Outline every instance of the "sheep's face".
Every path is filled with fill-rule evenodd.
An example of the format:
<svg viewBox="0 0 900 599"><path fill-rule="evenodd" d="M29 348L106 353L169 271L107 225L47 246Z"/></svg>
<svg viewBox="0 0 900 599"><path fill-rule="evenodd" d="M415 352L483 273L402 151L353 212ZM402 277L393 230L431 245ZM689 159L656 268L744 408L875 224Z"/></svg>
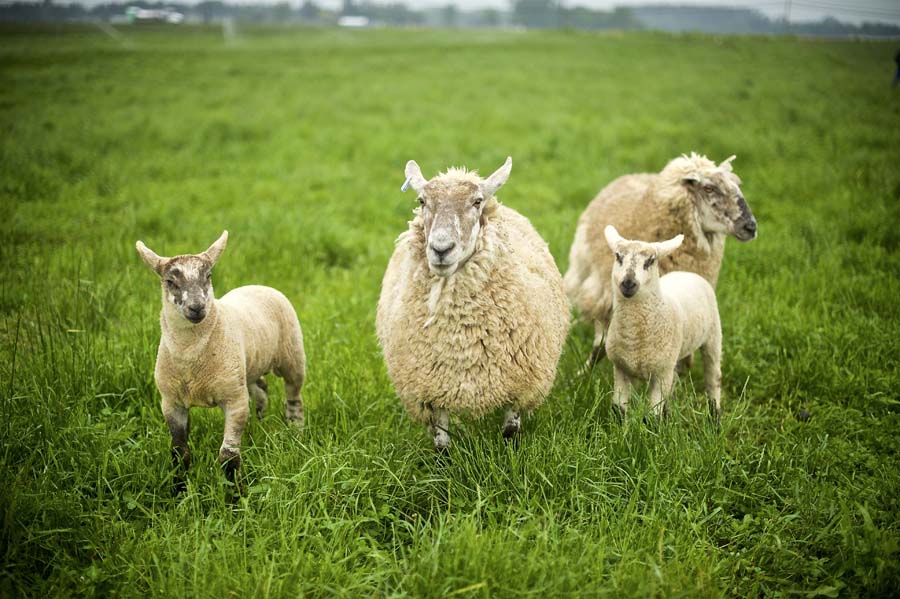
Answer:
<svg viewBox="0 0 900 599"><path fill-rule="evenodd" d="M623 239L612 225L608 225L604 231L607 242L615 257L612 270L612 283L618 295L627 300L635 297L643 289L651 289L657 287L659 278L658 261L676 250L681 244L683 240L683 234L667 241L653 243Z"/></svg>
<svg viewBox="0 0 900 599"><path fill-rule="evenodd" d="M507 179L511 168L509 157L503 167L486 179L482 180L471 172L453 169L426 182L414 160L408 163L406 171L408 180L417 193L420 206L418 212L423 222L425 237L425 255L429 269L435 275L445 277L452 275L471 257L475 250L482 224L482 215L486 203Z"/></svg>
<svg viewBox="0 0 900 599"><path fill-rule="evenodd" d="M192 324L198 324L205 319L214 300L214 293L211 280L212 269L225 247L227 236L227 230L213 245L201 254L182 255L170 258L158 256L141 242L137 241L137 249L142 258L160 277L164 302L177 313Z"/></svg>
<svg viewBox="0 0 900 599"><path fill-rule="evenodd" d="M739 177L729 170L723 170L719 167L705 172L697 172L682 180L693 196L697 208L701 227L705 233L722 233L733 236L740 241L749 241L757 237L757 223L741 191Z"/></svg>

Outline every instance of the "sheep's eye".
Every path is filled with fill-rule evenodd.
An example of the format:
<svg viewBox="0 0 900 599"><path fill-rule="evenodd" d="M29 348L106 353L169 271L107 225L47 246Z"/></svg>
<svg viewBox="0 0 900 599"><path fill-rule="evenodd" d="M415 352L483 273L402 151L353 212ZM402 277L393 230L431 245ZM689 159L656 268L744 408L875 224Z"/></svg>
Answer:
<svg viewBox="0 0 900 599"><path fill-rule="evenodd" d="M206 274L206 279L207 281L211 280L211 271Z"/></svg>
<svg viewBox="0 0 900 599"><path fill-rule="evenodd" d="M165 282L168 287L173 288L177 288L177 285L175 281L171 279L166 279Z"/></svg>
<svg viewBox="0 0 900 599"><path fill-rule="evenodd" d="M644 263L644 268L645 270L649 269L651 265L655 262L655 257L650 256Z"/></svg>
<svg viewBox="0 0 900 599"><path fill-rule="evenodd" d="M418 197L417 200L420 206L424 206L425 204L425 199L422 197Z"/></svg>
<svg viewBox="0 0 900 599"><path fill-rule="evenodd" d="M623 257L620 253L616 252L615 255L617 262L621 265L623 262Z"/></svg>
<svg viewBox="0 0 900 599"><path fill-rule="evenodd" d="M483 202L483 198L479 197L480 198L476 198L473 203L474 207L480 207Z"/></svg>
<svg viewBox="0 0 900 599"><path fill-rule="evenodd" d="M707 193L715 193L717 192L717 188L711 185L705 185L703 189Z"/></svg>

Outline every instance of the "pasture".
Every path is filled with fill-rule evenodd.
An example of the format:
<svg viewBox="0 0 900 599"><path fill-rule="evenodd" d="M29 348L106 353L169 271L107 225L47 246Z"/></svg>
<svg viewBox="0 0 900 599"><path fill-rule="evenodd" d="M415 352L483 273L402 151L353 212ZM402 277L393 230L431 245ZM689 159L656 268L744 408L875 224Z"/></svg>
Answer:
<svg viewBox="0 0 900 599"><path fill-rule="evenodd" d="M229 44L216 28L124 30L120 40L91 28L0 27L0 528L0 596L742 597L893 597L900 586L900 308L900 91L889 88L895 44L766 38L464 31L241 29ZM438 461L425 431L410 422L391 388L374 334L374 313L384 267L415 205L414 193L400 194L405 161L415 157L427 177L457 163L491 173L511 154L514 170L498 198L530 218L564 272L578 216L599 188L623 173L660 170L670 158L693 149L719 161L731 155L761 232L753 243L728 242L717 293L724 331L722 428L717 431L706 418L700 361L678 384L667 424L645 425L639 400L624 425L611 416L612 369L606 361L588 378L575 376L592 343L589 327L574 325L551 398L528 419L517 448L500 440L500 416L457 426L450 456ZM273 376L270 411L261 422L252 417L243 441L245 499L227 507L216 457L223 429L219 410L194 410L187 494L172 498L169 442L152 373L159 333L160 284L133 250L138 238L164 256L204 250L226 227L232 236L213 278L218 294L247 283L274 285L292 299L304 331L308 364L305 432L299 436L283 422L283 387Z"/></svg>

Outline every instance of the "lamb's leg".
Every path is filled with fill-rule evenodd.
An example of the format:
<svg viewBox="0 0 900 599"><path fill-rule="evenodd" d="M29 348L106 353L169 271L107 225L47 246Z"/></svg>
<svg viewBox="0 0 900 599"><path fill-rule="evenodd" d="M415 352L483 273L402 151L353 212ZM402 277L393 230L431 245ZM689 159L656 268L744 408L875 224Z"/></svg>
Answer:
<svg viewBox="0 0 900 599"><path fill-rule="evenodd" d="M225 420L223 441L219 453L219 460L228 481L237 486L238 493L240 493L240 486L236 478L241 465L241 456L240 452L241 440L249 415L249 398L245 396L241 399L222 403L222 408ZM229 494L228 499L232 501L235 497Z"/></svg>
<svg viewBox="0 0 900 599"><path fill-rule="evenodd" d="M511 439L519 433L521 429L521 419L520 412L509 407L506 411L505 420L502 432L504 439Z"/></svg>
<svg viewBox="0 0 900 599"><path fill-rule="evenodd" d="M678 375L683 375L691 370L693 366L694 360L693 354L691 354L679 360L676 365L676 371Z"/></svg>
<svg viewBox="0 0 900 599"><path fill-rule="evenodd" d="M631 379L623 370L616 366L614 369L614 386L613 409L620 418L626 417L631 390Z"/></svg>
<svg viewBox="0 0 900 599"><path fill-rule="evenodd" d="M703 359L705 385L710 415L714 421L718 424L721 412L721 336L717 336L701 347L701 352Z"/></svg>
<svg viewBox="0 0 900 599"><path fill-rule="evenodd" d="M191 458L188 443L190 425L189 412L187 408L178 406L164 399L162 408L165 420L168 426L172 440L171 456L175 470L173 489L175 496L179 495L186 490L186 483L185 476L190 466Z"/></svg>
<svg viewBox="0 0 900 599"><path fill-rule="evenodd" d="M651 387L650 391L651 405L651 410L656 416L663 417L668 414L667 401L671 393L674 383L675 372L674 368L659 375L653 375L651 378Z"/></svg>
<svg viewBox="0 0 900 599"><path fill-rule="evenodd" d="M437 451L444 451L448 449L450 444L449 427L449 413L448 409L438 408L433 410L429 425L429 431L433 436L434 446Z"/></svg>
<svg viewBox="0 0 900 599"><path fill-rule="evenodd" d="M304 408L301 390L305 380L305 355L299 331L293 341L293 348L289 353L290 361L281 368L276 370L277 374L285 380L285 419L299 430L303 429L305 421Z"/></svg>
<svg viewBox="0 0 900 599"><path fill-rule="evenodd" d="M302 381L299 384L295 382L286 380L285 385L285 391L286 395L285 404L285 416L288 421L299 430L303 429L305 420L304 409L301 391Z"/></svg>
<svg viewBox="0 0 900 599"><path fill-rule="evenodd" d="M262 419L267 408L268 400L268 394L267 396L268 387L267 382L264 377L261 377L248 385L248 390L251 397L254 401L256 415L258 419Z"/></svg>

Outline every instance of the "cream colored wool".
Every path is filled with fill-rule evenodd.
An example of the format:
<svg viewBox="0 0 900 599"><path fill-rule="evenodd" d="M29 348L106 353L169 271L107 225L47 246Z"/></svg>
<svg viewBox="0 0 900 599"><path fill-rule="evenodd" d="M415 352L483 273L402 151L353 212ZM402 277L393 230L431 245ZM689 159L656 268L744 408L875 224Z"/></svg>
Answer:
<svg viewBox="0 0 900 599"><path fill-rule="evenodd" d="M649 380L651 384L651 407L660 415L672 390L677 362L700 349L703 355L704 369L711 414L718 418L720 407L722 334L715 293L709 282L695 273L676 271L660 277L657 265L681 244L680 237L660 243L648 243L623 239L612 226L607 226L604 236L611 254L620 256L622 260L613 266L610 286L614 291L614 306L612 319L607 332L606 351L614 366L615 385L614 404L624 413L627 408L632 380ZM625 296L621 288L624 280L637 284L637 290L632 297Z"/></svg>
<svg viewBox="0 0 900 599"><path fill-rule="evenodd" d="M595 198L581 216L570 252L570 266L565 275L565 289L570 300L586 320L593 321L597 327L598 342L610 320L613 296L609 281L613 257L604 239L603 230L606 225L613 224L625 238L658 241L684 234L684 241L680 249L659 264L661 274L673 271L685 271L697 273L715 287L723 258L726 235L734 224L728 221L728 216L740 222L741 215L735 206L729 206L727 199L718 203L722 210L732 212L721 215L725 222L718 226L710 227L699 206L697 197L683 182L687 178L711 182L740 199L740 180L732 171L730 159L717 165L703 156L693 154L673 159L659 174L635 174L622 176L605 187Z"/></svg>
<svg viewBox="0 0 900 599"><path fill-rule="evenodd" d="M473 255L446 279L430 273L426 257L425 229L418 209L406 232L401 234L384 277L376 318L377 331L391 380L410 415L416 420L427 424L436 408L471 417L479 417L499 407L526 410L537 408L550 392L569 326L569 310L560 275L546 244L525 217L487 197ZM428 183L436 188L460 182L481 183L481 179L474 173L452 168Z"/></svg>

